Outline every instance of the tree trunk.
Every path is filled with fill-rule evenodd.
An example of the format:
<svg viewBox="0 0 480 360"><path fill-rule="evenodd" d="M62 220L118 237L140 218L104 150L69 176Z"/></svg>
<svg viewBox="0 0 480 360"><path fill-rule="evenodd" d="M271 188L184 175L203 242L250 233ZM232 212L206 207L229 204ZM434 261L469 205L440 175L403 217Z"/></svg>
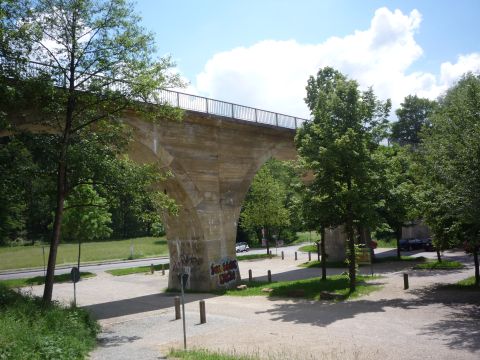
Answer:
<svg viewBox="0 0 480 360"><path fill-rule="evenodd" d="M326 262L327 258L325 250L325 229L323 226L321 229L321 260L322 276L322 280L326 280L327 279L326 268Z"/></svg>
<svg viewBox="0 0 480 360"><path fill-rule="evenodd" d="M64 209L64 203L67 192L67 152L70 140L74 110L76 105L75 92L75 58L76 50L75 46L76 36L76 14L72 14L72 29L71 36L74 40L70 54L69 75L69 82L68 95L65 120L65 126L63 130L63 135L60 146L60 151L58 160L57 181L57 195L53 231L50 247L43 297L44 303L50 303L52 298L57 251L61 235L61 227Z"/></svg>
<svg viewBox="0 0 480 360"><path fill-rule="evenodd" d="M44 290L43 297L43 301L47 303L51 302L52 297L57 251L60 239L61 231L61 225L63 217L65 194L66 196L66 157L67 145L64 140L61 146L61 154L58 166L57 179L57 197L53 230L52 240L50 244L50 248L47 269Z"/></svg>
<svg viewBox="0 0 480 360"><path fill-rule="evenodd" d="M476 287L480 287L480 272L479 265L478 250L476 247L473 252L474 261L475 267L475 285Z"/></svg>
<svg viewBox="0 0 480 360"><path fill-rule="evenodd" d="M438 262L442 262L441 254L439 250L438 249L436 250L437 258Z"/></svg>
<svg viewBox="0 0 480 360"><path fill-rule="evenodd" d="M402 234L402 229L401 227L397 227L397 228L395 231L396 242L397 252L397 257L400 261L401 257L400 242Z"/></svg>

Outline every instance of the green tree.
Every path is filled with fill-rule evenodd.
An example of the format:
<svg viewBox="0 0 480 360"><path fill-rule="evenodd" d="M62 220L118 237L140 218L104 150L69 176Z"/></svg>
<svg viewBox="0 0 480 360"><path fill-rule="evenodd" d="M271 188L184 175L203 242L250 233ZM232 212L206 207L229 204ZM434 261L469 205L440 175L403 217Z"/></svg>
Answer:
<svg viewBox="0 0 480 360"><path fill-rule="evenodd" d="M383 166L383 179L381 183L383 195L383 200L380 204L379 211L380 215L395 235L397 248L397 256L400 260L400 248L399 244L402 234L402 227L406 226L414 217L416 207L415 198L416 184L412 170L412 155L409 150L395 144L389 147L380 146L375 155Z"/></svg>
<svg viewBox="0 0 480 360"><path fill-rule="evenodd" d="M267 231L267 254L269 251L269 239L275 229L289 225L289 210L285 207L286 191L282 184L272 176L271 171L266 167L262 167L255 176L248 195L245 201L243 210L241 214L241 225L244 229L258 231L263 228Z"/></svg>
<svg viewBox="0 0 480 360"><path fill-rule="evenodd" d="M424 98L420 98L415 95L409 95L404 100L404 101L396 111L396 114L399 120L392 124L390 137L391 141L397 143L402 146L407 145L417 146L420 142L420 133L423 127L430 127L430 118L436 106L436 102Z"/></svg>
<svg viewBox="0 0 480 360"><path fill-rule="evenodd" d="M76 187L69 195L65 202L65 212L62 224L62 239L66 239L78 242L78 268L80 268L81 250L81 243L87 241L108 238L112 231L109 226L111 222L111 215L108 211L107 201L98 194L92 185L85 184Z"/></svg>
<svg viewBox="0 0 480 360"><path fill-rule="evenodd" d="M308 81L306 102L314 118L298 130L295 140L300 155L306 168L312 171L314 177L311 186L318 198L318 202L332 205L331 207L321 206L329 214L321 216L329 220L336 219L331 225L326 222L322 226L334 226L338 224L345 224L348 246L350 290L355 291L356 266L355 261L355 229L372 227L378 219L377 204L380 199L379 188L378 165L372 154L384 133L390 106L390 101L383 103L377 100L372 90L360 92L357 83L330 67L319 70L316 77L311 77Z"/></svg>
<svg viewBox="0 0 480 360"><path fill-rule="evenodd" d="M480 244L480 144L478 140L480 136L480 75L467 74L439 100L439 106L432 119L431 127L425 131L422 152L422 169L421 173L423 181L422 207L425 214L425 221L432 229L437 242L441 244L454 241L463 242L466 250L472 253L474 258L476 285L480 287L480 279L478 255Z"/></svg>
<svg viewBox="0 0 480 360"><path fill-rule="evenodd" d="M181 84L178 75L168 72L172 65L169 58L154 60L153 34L146 33L140 25L140 20L133 9L133 5L122 0L31 0L28 16L19 18L16 13L7 14L6 20L15 27L28 27L31 43L27 43L30 58L49 64L49 66L35 69L42 79L49 79L52 86L61 83L61 88L44 86L44 98L39 106L38 123L54 129L60 133L57 157L57 182L55 216L43 299L48 302L52 300L53 280L58 244L60 239L65 199L69 192L68 175L69 162L68 155L70 146L75 139L95 130L99 123L119 120L124 110L128 109L144 115L146 119L169 118L178 118L180 113L167 107L142 105L140 101L157 102L158 89Z"/></svg>

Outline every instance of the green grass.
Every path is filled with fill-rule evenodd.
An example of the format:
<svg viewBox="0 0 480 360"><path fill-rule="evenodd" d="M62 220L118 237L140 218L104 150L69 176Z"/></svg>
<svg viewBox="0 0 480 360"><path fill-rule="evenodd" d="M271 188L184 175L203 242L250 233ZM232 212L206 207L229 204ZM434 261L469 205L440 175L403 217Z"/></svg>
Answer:
<svg viewBox="0 0 480 360"><path fill-rule="evenodd" d="M316 254L317 252L317 247L314 243L313 245L306 245L299 248L298 251L307 252L311 252Z"/></svg>
<svg viewBox="0 0 480 360"><path fill-rule="evenodd" d="M86 311L78 308L65 308L57 304L47 305L43 304L39 298L22 295L0 284L0 359L18 359L41 360L48 359L69 360L84 359L96 344L96 337L99 327Z"/></svg>
<svg viewBox="0 0 480 360"><path fill-rule="evenodd" d="M377 243L378 248L395 248L397 247L396 240L395 238L391 238L389 239L383 239L375 240Z"/></svg>
<svg viewBox="0 0 480 360"><path fill-rule="evenodd" d="M294 242L290 243L290 245L303 243L308 242L312 242L319 241L320 239L320 235L315 231L310 232L306 231L307 232L297 232L297 238Z"/></svg>
<svg viewBox="0 0 480 360"><path fill-rule="evenodd" d="M298 264L299 267L310 268L321 268L321 261L316 260L314 261L306 262L299 265ZM346 268L349 266L344 262L339 261L337 262L328 262L327 260L327 268ZM364 265L359 265L362 266Z"/></svg>
<svg viewBox="0 0 480 360"><path fill-rule="evenodd" d="M298 297L317 300L320 298L320 292L325 291L343 295L347 298L353 298L367 294L380 289L380 285L370 284L367 281L380 278L377 276L372 277L364 276L357 276L357 282L356 291L352 293L349 292L349 278L345 275L336 275L327 277L327 281L323 281L319 278L313 278L293 281L289 281L271 282L273 283L255 281L249 282L244 282L248 288L244 290L231 289L215 292L218 294L222 294L234 296L258 296L281 297L285 298ZM263 292L262 288L269 288L274 289L270 292ZM298 291L303 291L304 295L298 296Z"/></svg>
<svg viewBox="0 0 480 360"><path fill-rule="evenodd" d="M169 355L169 359L195 360L257 360L257 357L242 356L235 354L232 355L219 353L217 352L213 352L206 350L202 350L198 349L183 351L185 350L177 350L171 349Z"/></svg>
<svg viewBox="0 0 480 360"><path fill-rule="evenodd" d="M42 246L38 245L32 246L0 247L0 270L39 267L43 267L43 257ZM115 240L93 242L87 242L82 244L82 262L104 261L108 260L127 259L130 255L130 249L131 239ZM164 255L168 255L167 240L163 237L159 238L151 237L133 238L134 250L134 258L140 258ZM60 244L57 256L57 265L70 264L76 263L78 252L78 244ZM48 261L49 247L45 245L45 261Z"/></svg>
<svg viewBox="0 0 480 360"><path fill-rule="evenodd" d="M151 271L151 266L142 266L138 267L134 267L117 269L107 270L106 272L112 275L117 276L121 276L140 273L150 273ZM164 270L168 270L169 268L169 264L158 264L159 265L154 265L154 270L157 271L161 271L162 269L162 265Z"/></svg>
<svg viewBox="0 0 480 360"><path fill-rule="evenodd" d="M455 286L455 287L463 289L471 289L480 290L480 287L477 287L475 284L475 276L471 276L456 283Z"/></svg>
<svg viewBox="0 0 480 360"><path fill-rule="evenodd" d="M250 260L261 259L267 259L272 258L277 256L277 255L259 254L252 254L248 255L245 255L237 256L237 260L240 261Z"/></svg>
<svg viewBox="0 0 480 360"><path fill-rule="evenodd" d="M45 276L36 276L38 277L25 278L2 280L0 282L0 286L2 284L8 288L13 288L29 286L38 285L43 285L45 282ZM71 281L71 276L68 272L68 274L54 275L54 283L62 283ZM96 276L96 274L88 272L80 272L81 278L88 278Z"/></svg>
<svg viewBox="0 0 480 360"><path fill-rule="evenodd" d="M414 269L429 270L449 270L460 269L464 267L464 265L458 261L454 261L444 260L442 262L436 261L429 261L424 263L418 264L417 264L413 267Z"/></svg>
<svg viewBox="0 0 480 360"><path fill-rule="evenodd" d="M387 257L376 257L374 263L398 262L402 261L405 262L422 262L426 261L426 258L422 256L418 257L406 256L401 256L400 260L397 256L389 256Z"/></svg>

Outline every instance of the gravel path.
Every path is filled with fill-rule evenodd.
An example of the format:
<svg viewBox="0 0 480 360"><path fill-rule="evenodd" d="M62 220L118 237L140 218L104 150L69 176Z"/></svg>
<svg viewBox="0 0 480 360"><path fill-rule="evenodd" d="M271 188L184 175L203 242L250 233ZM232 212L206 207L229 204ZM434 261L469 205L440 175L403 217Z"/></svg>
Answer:
<svg viewBox="0 0 480 360"><path fill-rule="evenodd" d="M473 274L471 267L460 271L413 271L398 264L390 265L375 265L375 272L383 274L383 278L374 281L384 286L381 290L359 299L338 303L318 301L275 299L263 297L238 297L186 294L187 346L223 351L232 354L251 354L270 359L419 359L480 360L480 292L454 291L437 285L455 282ZM101 272L98 277L82 281L78 287L78 303L90 310L99 320L103 330L99 337L99 345L91 354L91 359L162 359L171 347L181 348L183 344L181 321L174 321L173 296L159 292L167 286L167 276L144 274L115 277ZM320 269L306 269L296 267L302 261L273 259L241 262L242 277L248 277L248 269L252 269L254 277L265 276L268 269L272 270L274 280L294 279L317 276ZM72 297L71 283L55 285L54 293L58 300L67 301ZM199 325L198 302L205 298L207 310L207 324ZM404 291L402 274L406 270L410 275L410 290ZM342 272L342 269L330 269L329 274ZM34 287L31 291L41 293L41 287Z"/></svg>

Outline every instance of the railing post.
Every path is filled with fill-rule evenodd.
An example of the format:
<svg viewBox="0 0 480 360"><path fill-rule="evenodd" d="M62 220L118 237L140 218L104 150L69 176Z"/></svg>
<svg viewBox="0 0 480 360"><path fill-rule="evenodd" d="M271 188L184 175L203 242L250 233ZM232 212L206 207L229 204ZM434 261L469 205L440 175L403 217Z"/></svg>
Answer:
<svg viewBox="0 0 480 360"><path fill-rule="evenodd" d="M180 108L179 97L180 96L179 92L176 92L177 96L177 107Z"/></svg>
<svg viewBox="0 0 480 360"><path fill-rule="evenodd" d="M232 102L231 106L232 112L232 118L235 118L234 113L234 105Z"/></svg>
<svg viewBox="0 0 480 360"><path fill-rule="evenodd" d="M297 119L295 116L294 121L295 125L295 129L297 129Z"/></svg>
<svg viewBox="0 0 480 360"><path fill-rule="evenodd" d="M257 110L255 107L255 122L258 122L257 114Z"/></svg>
<svg viewBox="0 0 480 360"><path fill-rule="evenodd" d="M275 113L276 125L278 128L278 113Z"/></svg>
<svg viewBox="0 0 480 360"><path fill-rule="evenodd" d="M208 104L208 98L205 98L206 108L206 113L208 114L209 113Z"/></svg>

